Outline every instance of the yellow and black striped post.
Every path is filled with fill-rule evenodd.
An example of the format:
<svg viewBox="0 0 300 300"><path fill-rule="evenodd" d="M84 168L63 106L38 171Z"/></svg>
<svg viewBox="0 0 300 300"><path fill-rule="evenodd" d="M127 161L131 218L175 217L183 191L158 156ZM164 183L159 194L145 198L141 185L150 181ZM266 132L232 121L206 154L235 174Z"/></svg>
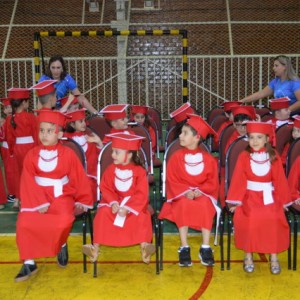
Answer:
<svg viewBox="0 0 300 300"><path fill-rule="evenodd" d="M100 36L110 37L115 36L155 36L182 35L182 92L183 102L188 102L188 49L187 34L187 30L181 30L177 29L175 30L123 30L119 31L115 30L91 31L56 31L36 32L34 35L34 52L35 74L35 80L38 81L41 75L40 72L40 59L41 37L74 37L87 36L91 37Z"/></svg>

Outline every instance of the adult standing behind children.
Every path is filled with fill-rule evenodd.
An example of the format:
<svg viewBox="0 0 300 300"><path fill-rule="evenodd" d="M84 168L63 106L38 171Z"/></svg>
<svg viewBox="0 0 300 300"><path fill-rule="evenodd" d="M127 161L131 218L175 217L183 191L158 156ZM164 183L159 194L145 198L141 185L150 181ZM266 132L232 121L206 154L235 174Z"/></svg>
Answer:
<svg viewBox="0 0 300 300"><path fill-rule="evenodd" d="M38 82L40 82L51 79L58 81L55 84L57 99L56 106L61 109L61 104L59 100L64 97L70 92L77 97L82 107L86 108L89 112L93 113L97 113L97 111L90 103L87 99L80 91L77 86L77 84L75 80L67 71L64 60L62 56L57 55L50 58L46 72L46 74L42 75Z"/></svg>
<svg viewBox="0 0 300 300"><path fill-rule="evenodd" d="M240 100L241 102L245 103L254 102L260 99L274 95L275 98L289 97L290 101L289 105L290 104L289 108L293 115L294 114L299 113L300 107L300 80L295 71L293 67L289 58L283 55L275 57L274 61L273 70L275 74L275 78L263 89Z"/></svg>

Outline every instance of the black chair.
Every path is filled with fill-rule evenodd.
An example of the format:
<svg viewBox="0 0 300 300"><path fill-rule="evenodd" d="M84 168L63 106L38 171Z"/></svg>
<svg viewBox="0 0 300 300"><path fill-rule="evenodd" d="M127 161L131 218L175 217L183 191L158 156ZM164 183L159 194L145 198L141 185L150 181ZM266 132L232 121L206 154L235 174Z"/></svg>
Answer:
<svg viewBox="0 0 300 300"><path fill-rule="evenodd" d="M177 151L183 148L180 144L178 139L176 139L167 147L164 156L163 164L162 181L162 189L161 198L162 196L161 203L163 204L166 200L166 186L167 168L167 164L171 156ZM160 251L159 256L159 266L160 270L163 270L163 235L164 221L160 219L159 224L158 238L159 240L159 247ZM201 143L199 147L204 151L210 152L209 151L209 149L206 144L202 143Z"/></svg>
<svg viewBox="0 0 300 300"><path fill-rule="evenodd" d="M111 130L111 127L104 117L98 116L99 115L94 115L87 119L88 128L89 127L103 140L105 136L105 134L109 134Z"/></svg>
<svg viewBox="0 0 300 300"><path fill-rule="evenodd" d="M285 146L290 140L292 136L292 131L293 127L288 124L283 124L277 128L275 132L276 136L276 145L275 147L280 156L281 156Z"/></svg>
<svg viewBox="0 0 300 300"><path fill-rule="evenodd" d="M87 243L87 226L88 226L90 234L91 243L93 243L93 223L92 219L91 210L89 209L88 208L87 212L82 212L78 214L75 211L75 216L76 220L82 219L82 227L83 241L83 245ZM74 151L81 162L85 170L86 170L86 159L85 154L82 148L78 143L71 139L64 137L61 140L62 144L67 147L72 149ZM86 273L87 271L87 260L86 255L83 254L83 272Z"/></svg>
<svg viewBox="0 0 300 300"><path fill-rule="evenodd" d="M224 163L225 167L225 197L226 197L235 166L239 155L242 151L246 149L248 142L244 140L244 137L240 137L233 142L230 146L226 154ZM230 254L231 236L233 224L232 223L233 214L229 211L229 207L227 205L223 208L220 220L220 246L221 266L221 270L224 270L224 241L223 237L224 235L225 219L227 215L227 232L228 236L227 245L227 270L230 270Z"/></svg>
<svg viewBox="0 0 300 300"><path fill-rule="evenodd" d="M217 133L222 124L228 121L228 118L224 115L218 115L212 120L211 125L212 129ZM210 151L213 152L218 152L219 150L219 145L212 136L211 138L210 136L209 143Z"/></svg>
<svg viewBox="0 0 300 300"><path fill-rule="evenodd" d="M97 185L100 186L100 184L101 178L105 171L107 167L113 163L112 157L111 155L112 151L111 142L110 142L105 145L100 153L98 158L97 173ZM150 203L149 202L148 209L151 215L155 238L156 258L156 274L160 274L159 267L159 246L158 241L159 227L156 212L156 210L152 208ZM148 170L148 168L147 159L146 154L142 147L139 151L139 156L141 159L144 165L146 170ZM97 261L93 263L94 267L93 272L93 277L97 277ZM101 196L100 189L98 189L99 191L98 198L99 196L98 201L102 200L101 199Z"/></svg>
<svg viewBox="0 0 300 300"><path fill-rule="evenodd" d="M292 213L293 217L293 270L297 270L297 245L298 233L298 229L300 210L300 206L295 204L291 205L288 210ZM290 172L293 165L293 164L300 155L300 138L298 138L290 145L287 156L286 161L286 176L288 177Z"/></svg>
<svg viewBox="0 0 300 300"><path fill-rule="evenodd" d="M220 115L224 115L224 110L223 108L215 107L217 108L213 108L209 111L208 112L206 117L206 121L210 126L213 120L214 120L216 116Z"/></svg>
<svg viewBox="0 0 300 300"><path fill-rule="evenodd" d="M148 114L155 123L157 130L157 138L158 136L157 143L158 151L160 152L164 152L163 137L163 130L162 126L161 113L156 109L152 107L148 107Z"/></svg>
<svg viewBox="0 0 300 300"><path fill-rule="evenodd" d="M260 115L260 117L264 117L262 116L267 115L271 113L270 108L266 107L255 107L255 110L256 114Z"/></svg>

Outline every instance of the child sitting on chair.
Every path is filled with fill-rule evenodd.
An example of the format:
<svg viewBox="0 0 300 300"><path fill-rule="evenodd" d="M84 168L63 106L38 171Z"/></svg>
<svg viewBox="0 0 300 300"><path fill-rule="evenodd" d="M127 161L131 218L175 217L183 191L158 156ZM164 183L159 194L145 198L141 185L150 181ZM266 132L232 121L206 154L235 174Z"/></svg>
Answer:
<svg viewBox="0 0 300 300"><path fill-rule="evenodd" d="M289 246L289 226L286 219L284 211L284 206L290 203L291 197L286 177L279 156L271 145L275 135L275 129L273 124L260 122L248 122L246 126L249 140L249 146L242 152L238 158L231 181L226 202L230 204L238 205L230 208L231 212L235 211L234 217L235 239L235 243L237 248L244 250L245 255L243 268L245 272L250 273L254 272L253 252L264 253L270 253L270 270L273 275L279 274L281 270L277 255L281 252L287 250Z"/></svg>
<svg viewBox="0 0 300 300"><path fill-rule="evenodd" d="M87 175L89 178L95 202L97 198L97 166L98 156L103 146L103 144L99 136L94 133L86 134L86 128L85 115L86 109L81 109L79 110L73 111L66 114L67 118L67 124L64 136L74 140L81 146L85 154L86 158L86 167Z"/></svg>
<svg viewBox="0 0 300 300"><path fill-rule="evenodd" d="M40 110L38 116L40 145L35 147L28 152L24 160L24 165L21 180L20 190L22 202L16 225L16 240L19 251L20 259L24 262L22 268L15 278L15 283L26 280L38 271L34 258L51 257L58 255L58 266L65 267L68 262L67 239L74 220L74 213L75 207L83 211L93 207L93 201L92 194L89 183L81 162L73 151L59 143L58 140L63 135L62 128L65 122L65 116L58 111Z"/></svg>
<svg viewBox="0 0 300 300"><path fill-rule="evenodd" d="M300 116L293 116L294 120L292 132L291 138L287 144L285 144L283 151L281 155L281 157L282 163L284 167L286 166L286 162L288 151L290 146L293 141L300 137Z"/></svg>
<svg viewBox="0 0 300 300"><path fill-rule="evenodd" d="M104 117L111 127L112 127L110 132L108 133L112 134L117 133L121 133L134 134L134 132L129 130L128 129L128 120L126 110L128 106L128 104L114 104L104 107L100 112L100 114L104 114ZM109 143L111 139L109 135L105 135L105 136L103 140L103 144Z"/></svg>
<svg viewBox="0 0 300 300"><path fill-rule="evenodd" d="M266 123L271 123L277 128L281 126L282 125L292 122L289 118L290 118L290 116L291 110L290 112L289 107L290 99L287 97L283 97L285 98L281 98L273 99L269 100L270 106L273 116L273 118Z"/></svg>
<svg viewBox="0 0 300 300"><path fill-rule="evenodd" d="M191 114L190 113L188 121L183 125L181 133L179 136L180 145L185 147L177 151L170 157L167 165L166 182L167 200L163 205L162 209L159 215L159 219L167 219L175 223L179 230L181 245L178 250L179 256L179 266L187 267L192 265L190 250L187 238L189 227L198 230L202 230L202 244L199 251L199 258L204 266L214 266L214 259L212 250L210 246L210 240L211 230L216 212L219 216L220 210L217 206L218 190L219 185L218 180L217 162L212 155L200 149L199 144L206 138L208 134L216 134L212 129L200 116Z"/></svg>
<svg viewBox="0 0 300 300"><path fill-rule="evenodd" d="M140 244L141 248L143 263L149 264L151 255L155 252L155 247L151 244L152 236L152 229L150 212L147 210L148 204L148 182L146 170L143 167L138 154L143 137L121 133L111 134L108 136L112 141L112 155L113 163L105 170L101 179L100 188L102 196L94 222L94 245L84 245L82 250L84 254L88 255L93 262L97 260L100 245L114 246L119 247Z"/></svg>

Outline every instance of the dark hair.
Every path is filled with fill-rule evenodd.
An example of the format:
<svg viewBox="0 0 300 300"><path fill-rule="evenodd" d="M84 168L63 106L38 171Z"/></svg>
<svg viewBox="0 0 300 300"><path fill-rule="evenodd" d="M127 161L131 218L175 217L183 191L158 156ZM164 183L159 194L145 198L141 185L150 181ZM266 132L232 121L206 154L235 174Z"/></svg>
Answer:
<svg viewBox="0 0 300 300"><path fill-rule="evenodd" d="M252 119L248 116L250 115L242 114L238 114L234 116L234 122L239 122L248 121Z"/></svg>
<svg viewBox="0 0 300 300"><path fill-rule="evenodd" d="M148 129L151 125L150 118L149 120L149 115L148 114L144 114L145 118L145 120L143 126ZM137 114L135 113L132 114L133 116Z"/></svg>
<svg viewBox="0 0 300 300"><path fill-rule="evenodd" d="M269 142L267 142L265 146L266 148L266 152L269 154L270 162L271 163L277 160L275 149L273 148ZM247 150L250 154L251 153L253 152L251 147L250 146L249 144L246 148L246 152Z"/></svg>
<svg viewBox="0 0 300 300"><path fill-rule="evenodd" d="M56 61L59 61L61 63L62 67L62 72L60 78L62 80L66 77L67 73L67 72L64 60L62 56L56 55L51 57L48 63L47 69L45 73L48 77L53 78L52 75L50 68L51 64Z"/></svg>
<svg viewBox="0 0 300 300"><path fill-rule="evenodd" d="M132 161L135 165L139 166L143 166L141 167L145 168L145 166L139 155L139 152L135 150L129 150L128 153L132 153Z"/></svg>
<svg viewBox="0 0 300 300"><path fill-rule="evenodd" d="M17 125L15 122L14 118L17 108L21 106L21 105L24 101L28 101L28 99L24 99L20 100L11 99L10 101L12 109L12 116L10 122L11 126L15 129L16 129Z"/></svg>
<svg viewBox="0 0 300 300"><path fill-rule="evenodd" d="M65 132L72 133L74 133L76 131L74 127L71 125L75 123L74 122L70 122L68 123L67 124L65 128Z"/></svg>

